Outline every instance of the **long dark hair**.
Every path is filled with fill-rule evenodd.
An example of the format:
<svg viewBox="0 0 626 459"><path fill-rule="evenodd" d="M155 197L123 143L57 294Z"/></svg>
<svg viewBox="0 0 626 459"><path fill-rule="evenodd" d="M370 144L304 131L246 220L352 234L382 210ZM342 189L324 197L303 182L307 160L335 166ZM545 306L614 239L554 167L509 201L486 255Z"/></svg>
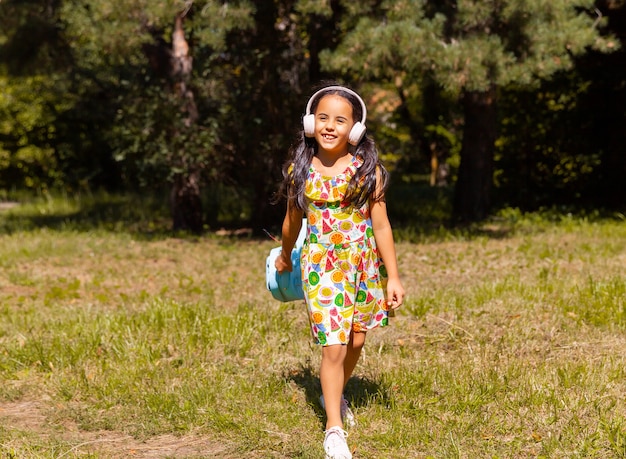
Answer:
<svg viewBox="0 0 626 459"><path fill-rule="evenodd" d="M373 139L365 134L356 147L349 146L349 152L363 162L349 183L345 199L358 209L364 206L369 199L378 200L382 199L389 183L389 174L380 161L377 148ZM305 184L309 174L309 170L313 157L317 154L318 146L316 140L305 136L302 129L295 144L291 145L288 158L282 168L283 180L279 189L279 197L286 197L292 207L301 210L305 210L307 206L305 195ZM362 119L363 112L360 101L351 93L337 88L321 92L311 104L311 113L315 113L318 104L322 97L331 94L343 97L352 105L354 121ZM377 184L377 170L379 175L380 183Z"/></svg>

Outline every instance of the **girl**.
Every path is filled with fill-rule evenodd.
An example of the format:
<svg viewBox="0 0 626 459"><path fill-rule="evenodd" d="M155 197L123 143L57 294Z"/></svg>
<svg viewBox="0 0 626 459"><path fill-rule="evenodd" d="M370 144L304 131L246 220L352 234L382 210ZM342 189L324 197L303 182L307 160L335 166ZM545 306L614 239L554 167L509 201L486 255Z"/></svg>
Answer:
<svg viewBox="0 0 626 459"><path fill-rule="evenodd" d="M307 220L307 234L301 257L303 287L314 339L322 346L320 377L322 392L321 402L327 417L324 444L327 459L351 459L343 423L353 424L353 416L342 394L361 354L367 331L388 324L388 310L400 307L405 294L399 277L392 229L387 215L384 193L388 183L388 173L380 162L374 141L365 135L366 108L362 99L350 89L340 86L329 86L315 93L308 102L300 140L291 150L283 171L282 194L287 197L287 210L282 229L282 253L274 262L278 272L293 270L290 255L305 216Z"/></svg>

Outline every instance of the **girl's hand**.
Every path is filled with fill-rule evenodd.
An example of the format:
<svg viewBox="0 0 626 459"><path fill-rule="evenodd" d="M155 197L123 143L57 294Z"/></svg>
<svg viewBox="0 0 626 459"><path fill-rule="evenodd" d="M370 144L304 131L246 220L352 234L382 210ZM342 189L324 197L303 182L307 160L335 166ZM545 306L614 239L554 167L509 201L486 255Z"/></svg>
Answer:
<svg viewBox="0 0 626 459"><path fill-rule="evenodd" d="M405 294L404 289L399 279L389 279L387 285L387 305L393 310L397 309L402 305Z"/></svg>
<svg viewBox="0 0 626 459"><path fill-rule="evenodd" d="M290 256L286 256L286 253L282 250L280 254L275 261L275 266L276 270L280 273L287 271L291 272L293 269L291 258Z"/></svg>

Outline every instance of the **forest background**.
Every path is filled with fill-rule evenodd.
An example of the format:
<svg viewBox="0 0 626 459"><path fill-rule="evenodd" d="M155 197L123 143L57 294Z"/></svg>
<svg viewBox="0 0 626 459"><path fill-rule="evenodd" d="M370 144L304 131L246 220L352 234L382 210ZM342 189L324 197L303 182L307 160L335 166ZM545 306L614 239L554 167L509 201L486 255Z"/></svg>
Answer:
<svg viewBox="0 0 626 459"><path fill-rule="evenodd" d="M298 134L307 99L321 83L336 81L360 91L369 106L367 126L393 176L388 203L407 300L390 325L374 333L345 393L359 421L348 442L358 458L626 458L626 280L626 234L623 179L625 171L625 2L620 0L360 1L0 0L0 456L10 458L321 458L325 415L319 404L319 353L311 341L302 303L277 303L265 288L265 256L275 244L261 230L278 231L284 209L270 203L289 147ZM263 237L229 237L252 231Z"/></svg>
<svg viewBox="0 0 626 459"><path fill-rule="evenodd" d="M228 226L277 229L284 209L271 203L288 149L298 134L307 99L319 85L329 81L343 83L362 93L369 107L368 132L376 138L383 160L394 175L390 192L401 199L389 208L394 225L412 225L423 207L440 207L445 221L463 223L483 220L499 208L623 211L626 131L625 2L620 0L498 1L368 1L314 0L234 1L0 0L0 199L9 200L23 194L118 192L161 197L165 207L170 207L172 228L197 232Z"/></svg>

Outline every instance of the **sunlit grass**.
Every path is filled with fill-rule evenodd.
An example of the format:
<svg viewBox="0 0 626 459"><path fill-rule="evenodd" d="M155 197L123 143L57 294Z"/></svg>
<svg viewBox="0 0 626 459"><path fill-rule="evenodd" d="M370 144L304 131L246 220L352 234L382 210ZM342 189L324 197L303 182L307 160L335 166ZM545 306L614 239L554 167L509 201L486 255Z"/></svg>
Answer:
<svg viewBox="0 0 626 459"><path fill-rule="evenodd" d="M154 443L164 457L281 458L320 458L324 415L319 406L319 349L310 342L305 307L300 303L278 304L264 288L264 261L273 241L206 236L175 238L164 232L149 238L116 218L97 220L93 227L70 202L67 209L50 207L50 220L42 227L33 218L33 208L12 210L0 234L0 450L5 458L101 458L142 457L142 445ZM359 422L348 438L357 458L625 457L626 453L626 364L623 350L626 343L626 227L620 218L548 218L511 212L484 225L439 237L440 229L420 237L421 243L398 237L399 266L409 297L389 327L370 333L365 352L346 393ZM66 225L49 224L65 213L72 216Z"/></svg>

